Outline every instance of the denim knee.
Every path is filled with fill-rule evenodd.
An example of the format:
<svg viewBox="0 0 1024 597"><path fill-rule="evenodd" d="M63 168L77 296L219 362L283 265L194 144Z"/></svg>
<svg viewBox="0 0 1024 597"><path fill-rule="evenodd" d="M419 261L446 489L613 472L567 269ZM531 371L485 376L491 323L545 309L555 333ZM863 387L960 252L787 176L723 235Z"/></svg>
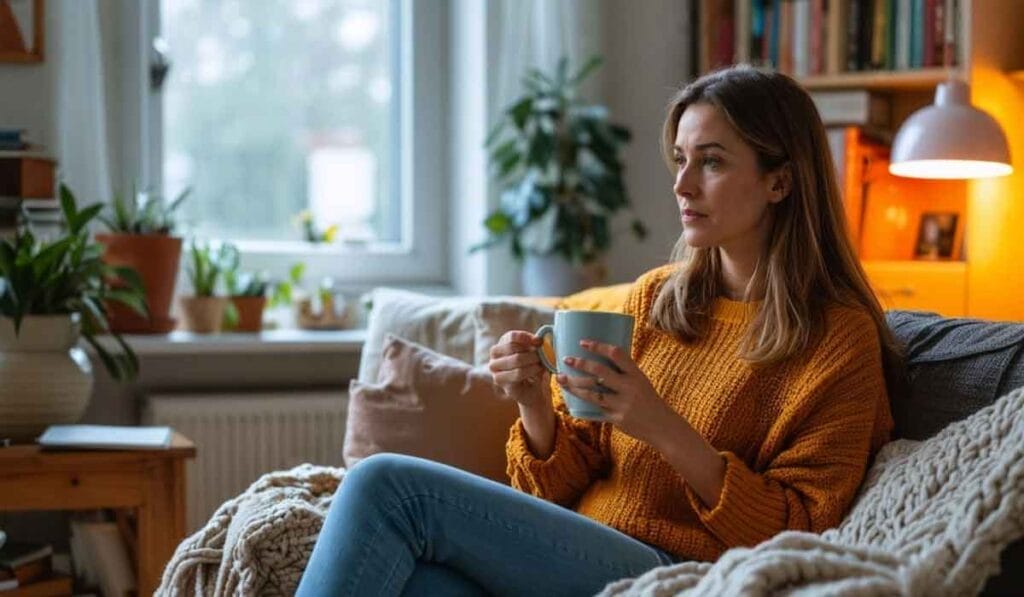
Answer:
<svg viewBox="0 0 1024 597"><path fill-rule="evenodd" d="M395 481L401 479L408 479L410 471L417 467L417 459L406 455L387 453L379 453L370 456L360 461L347 472L339 489L352 496L358 495L373 500L379 500L395 490L397 486Z"/></svg>

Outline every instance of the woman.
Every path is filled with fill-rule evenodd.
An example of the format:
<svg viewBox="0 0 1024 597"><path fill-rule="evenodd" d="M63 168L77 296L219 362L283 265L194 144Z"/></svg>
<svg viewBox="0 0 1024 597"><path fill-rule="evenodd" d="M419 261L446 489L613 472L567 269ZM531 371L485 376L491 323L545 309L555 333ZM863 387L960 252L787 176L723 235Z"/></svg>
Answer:
<svg viewBox="0 0 1024 597"><path fill-rule="evenodd" d="M566 361L593 376L557 376L551 387L534 351L540 340L527 331L508 332L490 352L495 385L518 403L521 416L511 430L507 448L512 489L445 466L405 456L378 455L353 468L341 486L300 587L299 594L593 594L609 582L679 560L715 560L726 548L754 545L784 530L822 531L838 524L847 512L872 454L888 439L891 427L885 372L899 355L849 242L824 128L809 96L787 76L738 67L707 75L681 90L670 104L662 142L675 174L674 190L683 230L669 264L637 279L624 310L636 318L631 355L611 346L584 342L584 348L612 359L618 370L590 361ZM563 388L602 407L606 423L571 418L560 395Z"/></svg>

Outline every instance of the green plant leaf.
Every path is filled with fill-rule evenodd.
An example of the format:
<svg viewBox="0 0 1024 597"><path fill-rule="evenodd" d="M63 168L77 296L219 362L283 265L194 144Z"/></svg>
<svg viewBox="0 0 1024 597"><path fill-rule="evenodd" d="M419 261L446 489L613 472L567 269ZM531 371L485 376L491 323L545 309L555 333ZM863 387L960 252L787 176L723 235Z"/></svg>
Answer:
<svg viewBox="0 0 1024 597"><path fill-rule="evenodd" d="M223 327L227 330L234 330L238 325L240 317L239 312L233 301L228 301L225 307L222 322Z"/></svg>
<svg viewBox="0 0 1024 597"><path fill-rule="evenodd" d="M144 298L137 293L132 291L115 289L107 292L105 297L109 300L121 303L128 307L141 316L149 318L149 313Z"/></svg>
<svg viewBox="0 0 1024 597"><path fill-rule="evenodd" d="M300 284L305 271L306 267L304 263L297 263L293 264L289 270L289 279L292 283L296 285Z"/></svg>
<svg viewBox="0 0 1024 597"><path fill-rule="evenodd" d="M599 56L596 55L589 58L588 60L580 70L570 79L569 84L572 86L577 86L593 72L603 64L603 59Z"/></svg>
<svg viewBox="0 0 1024 597"><path fill-rule="evenodd" d="M97 217L100 212L104 209L104 205L98 203L89 206L79 211L73 221L68 221L69 231L72 234L77 234L81 231L88 225L90 221Z"/></svg>
<svg viewBox="0 0 1024 597"><path fill-rule="evenodd" d="M521 131L525 128L526 123L532 111L533 105L533 98L526 96L506 111L514 125Z"/></svg>
<svg viewBox="0 0 1024 597"><path fill-rule="evenodd" d="M511 227L511 220L504 212L496 211L487 216L487 217L484 221L485 228L493 235L499 236L508 232Z"/></svg>

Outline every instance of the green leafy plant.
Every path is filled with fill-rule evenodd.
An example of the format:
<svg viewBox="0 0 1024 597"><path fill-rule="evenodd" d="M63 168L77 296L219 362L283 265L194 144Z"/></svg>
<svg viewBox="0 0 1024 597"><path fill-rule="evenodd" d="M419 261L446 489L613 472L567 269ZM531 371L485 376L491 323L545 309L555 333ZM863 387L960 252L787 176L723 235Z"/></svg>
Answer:
<svg viewBox="0 0 1024 597"><path fill-rule="evenodd" d="M94 349L113 378L120 381L132 379L138 374L137 356L119 334L111 333L118 349L111 351L96 337L109 332L105 301L114 301L125 305L142 315L148 316L142 290L142 283L135 270L125 267L112 267L102 262L103 247L90 239L89 224L101 212L102 204L94 204L79 210L73 193L63 183L59 188L61 208L67 231L65 236L50 242L39 242L27 228L20 229L14 240L0 240L0 271L3 283L0 292L0 315L12 318L17 334L25 317L31 315L80 314L81 334Z"/></svg>
<svg viewBox="0 0 1024 597"><path fill-rule="evenodd" d="M281 280L274 283L272 289L268 307L272 308L291 304L294 297L295 289L300 287L305 271L306 266L302 263L295 263L290 267L287 279Z"/></svg>
<svg viewBox="0 0 1024 597"><path fill-rule="evenodd" d="M489 238L471 250L487 248L509 239L514 257L521 258L527 253L542 255L558 254L575 263L591 262L609 249L612 241L611 217L629 206L619 151L632 138L628 128L608 122L608 110L602 105L586 105L578 96L578 87L601 63L601 58L593 57L576 73L570 75L567 58L560 60L553 77L533 68L522 81L528 92L511 104L486 139L493 175L502 190L500 206L483 221ZM645 225L634 217L630 227L635 236L642 239L647 235Z"/></svg>
<svg viewBox="0 0 1024 597"><path fill-rule="evenodd" d="M223 264L224 268L223 275L225 286L228 296L235 297L243 297L266 296L269 286L269 280L266 274L240 270L237 250L233 245L229 245L233 251L235 257Z"/></svg>
<svg viewBox="0 0 1024 597"><path fill-rule="evenodd" d="M197 243L194 239L190 245L187 273L193 287L194 295L198 297L210 297L215 295L219 279L225 271L236 269L238 264L239 256L237 248L229 243L220 243L213 245L206 243Z"/></svg>
<svg viewBox="0 0 1024 597"><path fill-rule="evenodd" d="M294 216L294 224L301 229L304 240L311 243L329 243L333 242L337 235L339 228L338 224L333 224L322 230L320 230L315 221L312 212L308 210L303 210Z"/></svg>
<svg viewBox="0 0 1024 597"><path fill-rule="evenodd" d="M187 188L169 203L160 194L146 193L133 193L127 200L121 193L115 196L110 207L111 217L101 216L101 220L111 232L125 234L151 234L168 235L172 234L176 225L175 212L191 192L191 188Z"/></svg>

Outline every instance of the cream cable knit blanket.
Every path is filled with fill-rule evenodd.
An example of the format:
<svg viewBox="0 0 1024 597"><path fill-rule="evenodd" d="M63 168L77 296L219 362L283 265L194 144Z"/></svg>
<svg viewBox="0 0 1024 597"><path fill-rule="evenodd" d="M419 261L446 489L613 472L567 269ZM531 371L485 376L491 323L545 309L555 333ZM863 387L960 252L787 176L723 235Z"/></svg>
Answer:
<svg viewBox="0 0 1024 597"><path fill-rule="evenodd" d="M157 596L293 595L309 558L334 494L344 474L344 469L305 464L289 470L264 475L239 496L221 505L204 528L189 537L179 545L164 572Z"/></svg>
<svg viewBox="0 0 1024 597"><path fill-rule="evenodd" d="M897 441L886 446L877 457L854 508L841 526L820 535L788 531L751 549L731 549L714 564L691 562L657 568L639 577L611 583L600 595L606 597L626 595L751 596L784 593L791 595L958 595L978 593L988 577L998 572L1000 551L1024 534L1024 391L1023 387L924 442ZM304 465L290 471L265 475L243 494L221 506L206 527L182 543L166 569L158 595L240 595L293 594L343 470Z"/></svg>

